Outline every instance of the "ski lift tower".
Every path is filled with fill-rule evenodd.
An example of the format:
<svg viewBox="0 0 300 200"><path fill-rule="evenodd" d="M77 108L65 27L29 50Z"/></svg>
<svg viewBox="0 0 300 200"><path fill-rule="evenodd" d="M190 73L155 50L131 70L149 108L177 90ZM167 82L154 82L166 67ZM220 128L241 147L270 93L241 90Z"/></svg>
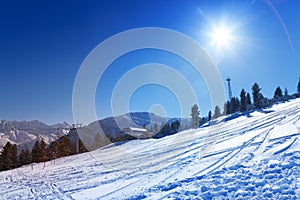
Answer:
<svg viewBox="0 0 300 200"><path fill-rule="evenodd" d="M228 92L229 102L232 98L231 82L230 84L231 79L229 77L228 76L226 80L228 83Z"/></svg>

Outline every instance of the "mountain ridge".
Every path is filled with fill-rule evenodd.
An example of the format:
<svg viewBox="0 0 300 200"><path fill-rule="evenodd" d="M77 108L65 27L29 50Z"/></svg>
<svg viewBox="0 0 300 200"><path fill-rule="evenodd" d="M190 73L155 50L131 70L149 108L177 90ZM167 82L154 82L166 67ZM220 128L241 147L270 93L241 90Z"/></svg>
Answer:
<svg viewBox="0 0 300 200"><path fill-rule="evenodd" d="M31 149L34 144L36 140L44 139L47 144L57 139L62 136L67 134L72 126L69 123L65 122L49 125L45 123L38 120L31 120L27 121L25 120L20 121L14 120L8 120L0 119L0 150L8 142L15 144L19 147L18 149L26 148ZM162 117L157 115L153 113L145 112L131 112L126 114L120 115L113 117L108 117L92 122L84 127L83 125L83 130L85 130L85 134L87 133L92 135L97 133L100 125L104 133L109 136L113 137L117 137L121 132L123 128L130 127L142 127L145 125L150 129L152 124L157 123L158 127L164 122L171 122L177 120L181 121L186 127L190 123L190 119L186 118L181 119L179 118L174 118Z"/></svg>

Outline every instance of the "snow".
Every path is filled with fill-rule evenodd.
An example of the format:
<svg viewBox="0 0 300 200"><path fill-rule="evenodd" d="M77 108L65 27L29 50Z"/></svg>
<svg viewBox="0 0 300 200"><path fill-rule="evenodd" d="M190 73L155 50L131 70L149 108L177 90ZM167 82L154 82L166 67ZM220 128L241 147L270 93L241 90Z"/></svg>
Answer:
<svg viewBox="0 0 300 200"><path fill-rule="evenodd" d="M129 127L129 129L131 129L133 131L143 132L147 132L147 130L143 128L141 128Z"/></svg>
<svg viewBox="0 0 300 200"><path fill-rule="evenodd" d="M137 140L111 145L92 152L59 159L49 162L36 164L0 173L0 199L205 199L300 199L300 98L286 103L276 105L266 110L251 112L250 116L240 115L235 115L216 120L212 126L193 130L187 130L174 135L158 139Z"/></svg>

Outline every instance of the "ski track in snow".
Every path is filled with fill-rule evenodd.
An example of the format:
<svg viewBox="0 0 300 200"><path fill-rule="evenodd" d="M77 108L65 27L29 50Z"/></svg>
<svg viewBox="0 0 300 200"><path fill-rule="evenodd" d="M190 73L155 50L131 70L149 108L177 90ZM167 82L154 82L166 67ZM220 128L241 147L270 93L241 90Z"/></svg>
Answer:
<svg viewBox="0 0 300 200"><path fill-rule="evenodd" d="M215 125L195 130L189 130L170 136L161 139L137 140L118 145L112 145L92 152L59 159L49 162L36 164L0 173L0 199L206 199L300 199L300 98L286 103L276 105L271 108L250 113L250 117L243 116L233 117L225 122L220 121Z"/></svg>

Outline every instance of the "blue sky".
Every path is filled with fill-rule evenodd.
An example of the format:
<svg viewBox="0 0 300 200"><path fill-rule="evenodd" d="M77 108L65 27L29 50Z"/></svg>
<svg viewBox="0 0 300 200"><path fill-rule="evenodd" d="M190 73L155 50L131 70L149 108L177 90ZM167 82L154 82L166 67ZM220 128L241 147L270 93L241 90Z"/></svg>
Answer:
<svg viewBox="0 0 300 200"><path fill-rule="evenodd" d="M276 86L287 87L289 93L295 93L300 70L300 2L296 0L252 1L147 1L64 1L0 1L0 58L1 74L0 83L1 87L0 114L0 119L19 120L30 120L37 119L50 124L63 121L73 123L72 106L72 91L77 72L86 56L100 43L111 36L126 30L142 27L162 27L172 29L184 33L198 42L207 52L218 68L223 79L230 75L232 82L233 95L238 96L243 87L248 93L253 83L258 82L265 97L272 97ZM111 94L116 83L127 71L138 65L154 62L168 65L178 71L188 79L197 93L201 115L206 115L211 108L209 93L201 77L195 75L191 66L182 59L163 51L150 49L133 52L125 55L116 60L107 70L99 83L95 97L96 101L95 108L99 119L111 115ZM129 102L130 111L149 111L155 105L161 105L164 109L168 116L179 116L178 100L172 92L158 85L145 85L137 90L132 96ZM214 29L223 25L230 30L230 39L225 46L212 45Z"/></svg>

